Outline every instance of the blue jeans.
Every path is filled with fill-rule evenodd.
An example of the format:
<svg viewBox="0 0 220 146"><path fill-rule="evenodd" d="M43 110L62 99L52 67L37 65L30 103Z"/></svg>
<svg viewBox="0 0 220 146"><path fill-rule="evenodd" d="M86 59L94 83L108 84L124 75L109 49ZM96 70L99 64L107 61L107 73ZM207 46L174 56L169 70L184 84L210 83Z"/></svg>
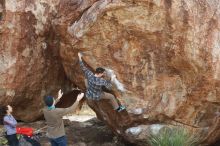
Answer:
<svg viewBox="0 0 220 146"><path fill-rule="evenodd" d="M58 138L52 139L50 139L51 145L52 146L67 146L67 140L66 136L63 136Z"/></svg>
<svg viewBox="0 0 220 146"><path fill-rule="evenodd" d="M17 138L16 134L12 134L14 135L6 135L6 137L8 141L9 146L18 146L19 144L19 142Z"/></svg>

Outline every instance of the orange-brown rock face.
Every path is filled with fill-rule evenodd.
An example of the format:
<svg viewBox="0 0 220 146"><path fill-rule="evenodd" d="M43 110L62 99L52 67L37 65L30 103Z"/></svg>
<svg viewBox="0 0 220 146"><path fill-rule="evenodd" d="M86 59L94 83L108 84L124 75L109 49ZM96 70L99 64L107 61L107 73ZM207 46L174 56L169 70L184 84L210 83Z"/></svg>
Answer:
<svg viewBox="0 0 220 146"><path fill-rule="evenodd" d="M138 134L133 136L129 135L129 128L149 126L153 123L155 124L159 123L175 125L181 125L189 129L201 132L202 141L206 143L210 143L220 138L219 121L219 109L220 95L219 81L220 77L219 62L220 50L219 37L220 19L219 2L210 0L201 1L185 0L178 1L168 0L146 0L128 1L122 0L112 1L104 0L93 4L78 20L68 27L68 31L72 36L73 45L71 47L61 46L61 55L65 62L64 66L70 78L78 85L82 84L82 77L78 71L77 56L77 51L84 51L85 56L85 60L90 67L95 68L99 66L103 66L113 70L119 81L123 84L126 91L120 94L119 100L126 104L128 113L124 112L119 114L113 111L107 102L89 103L100 118L104 121L117 133L133 141L147 138L143 136L147 128L141 128ZM70 65L66 62L76 63L74 71L70 72ZM69 62L66 56L70 57Z"/></svg>
<svg viewBox="0 0 220 146"><path fill-rule="evenodd" d="M1 55L0 60L1 64L0 69L0 102L2 105L9 104L13 105L17 119L20 119L26 121L32 121L41 116L41 107L43 107L43 103L42 96L50 94L55 95L59 88L68 88L69 86L66 76L60 61L59 50L59 37L56 36L49 22L49 11L53 11L49 7L51 3L44 3L21 0L1 0L0 3L2 8L0 24L0 53Z"/></svg>
<svg viewBox="0 0 220 146"><path fill-rule="evenodd" d="M164 125L181 125L193 131L198 131L202 137L201 142L208 144L220 139L220 106L220 68L219 64L220 50L219 32L220 26L220 4L218 0L205 0L201 1L189 0L135 0L61 0L41 0L34 3L26 1L18 1L16 7L10 4L14 0L8 0L2 5L3 13L0 30L1 52L2 56L1 65L1 104L9 99L19 107L29 110L38 108L43 106L31 102L42 103L39 96L56 91L60 87L68 89L66 76L75 84L85 90L82 72L79 67L77 55L78 51L84 51L84 60L93 69L102 66L114 71L120 84L124 88L123 92L116 89L114 91L120 101L127 106L127 110L120 113L113 111L110 104L106 101L88 103L102 120L116 133L133 142L145 142L147 131L160 128ZM22 103L30 103L29 108ZM60 63L62 62L65 74Z"/></svg>

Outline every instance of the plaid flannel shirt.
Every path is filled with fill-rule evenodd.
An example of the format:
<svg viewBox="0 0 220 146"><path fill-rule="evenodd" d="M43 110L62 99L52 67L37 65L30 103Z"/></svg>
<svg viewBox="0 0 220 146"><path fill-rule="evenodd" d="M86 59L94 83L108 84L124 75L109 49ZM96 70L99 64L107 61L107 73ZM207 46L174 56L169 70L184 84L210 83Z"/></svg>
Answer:
<svg viewBox="0 0 220 146"><path fill-rule="evenodd" d="M80 66L87 80L88 86L86 92L86 96L88 99L99 100L100 100L101 96L103 93L102 87L104 86L108 89L110 90L112 87L112 86L111 82L99 77L95 77L95 75L84 65L82 61L80 61Z"/></svg>

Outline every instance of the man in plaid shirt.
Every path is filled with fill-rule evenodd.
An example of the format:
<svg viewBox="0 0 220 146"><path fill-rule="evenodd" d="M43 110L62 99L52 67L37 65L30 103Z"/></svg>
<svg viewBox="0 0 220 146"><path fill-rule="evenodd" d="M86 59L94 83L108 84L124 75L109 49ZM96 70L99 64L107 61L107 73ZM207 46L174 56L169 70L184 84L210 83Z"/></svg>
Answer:
<svg viewBox="0 0 220 146"><path fill-rule="evenodd" d="M79 57L80 66L83 71L85 76L87 80L88 88L87 86L86 97L90 100L97 100L97 101L101 99L106 99L110 100L111 103L114 109L119 112L125 109L125 107L124 106L120 106L114 96L111 94L104 92L102 89L103 86L110 90L112 86L111 81L108 81L103 78L105 70L104 68L98 67L95 72L95 74L88 69L84 64L82 60L82 55L79 51L78 55ZM111 78L112 81L115 77L115 76Z"/></svg>

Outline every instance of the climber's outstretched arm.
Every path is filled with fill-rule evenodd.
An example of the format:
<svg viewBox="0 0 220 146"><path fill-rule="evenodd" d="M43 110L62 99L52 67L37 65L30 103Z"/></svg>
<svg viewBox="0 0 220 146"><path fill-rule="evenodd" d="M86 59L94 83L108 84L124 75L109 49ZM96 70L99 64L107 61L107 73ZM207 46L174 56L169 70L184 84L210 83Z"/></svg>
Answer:
<svg viewBox="0 0 220 146"><path fill-rule="evenodd" d="M78 54L80 66L86 77L87 78L93 75L94 75L84 64L82 60L82 54L79 52Z"/></svg>

